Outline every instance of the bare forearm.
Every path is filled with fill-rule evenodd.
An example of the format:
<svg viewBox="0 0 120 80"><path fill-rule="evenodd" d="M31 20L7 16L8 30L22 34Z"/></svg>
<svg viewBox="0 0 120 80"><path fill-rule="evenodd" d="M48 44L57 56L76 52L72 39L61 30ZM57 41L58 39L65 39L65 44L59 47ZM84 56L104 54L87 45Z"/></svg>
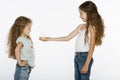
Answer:
<svg viewBox="0 0 120 80"><path fill-rule="evenodd" d="M94 52L88 52L88 54L85 64L86 65L88 66L91 60L93 53Z"/></svg>
<svg viewBox="0 0 120 80"><path fill-rule="evenodd" d="M94 51L95 45L95 34L93 29L91 27L90 29L90 47L87 58L85 64L86 65L88 66L90 62Z"/></svg>
<svg viewBox="0 0 120 80"><path fill-rule="evenodd" d="M50 37L49 36L48 41L69 41L70 39L66 37L62 37L54 38Z"/></svg>
<svg viewBox="0 0 120 80"><path fill-rule="evenodd" d="M16 54L16 58L18 63L21 63L20 54L19 52L14 53Z"/></svg>
<svg viewBox="0 0 120 80"><path fill-rule="evenodd" d="M86 65L88 66L91 60L94 50L95 46L92 46L89 51L87 57L85 64Z"/></svg>

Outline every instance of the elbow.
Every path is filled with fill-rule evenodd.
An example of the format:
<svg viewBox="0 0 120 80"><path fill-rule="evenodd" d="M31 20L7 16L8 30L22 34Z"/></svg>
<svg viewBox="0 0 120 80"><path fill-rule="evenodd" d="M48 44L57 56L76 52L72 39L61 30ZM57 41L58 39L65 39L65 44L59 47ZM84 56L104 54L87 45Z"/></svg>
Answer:
<svg viewBox="0 0 120 80"><path fill-rule="evenodd" d="M65 41L69 41L67 38Z"/></svg>
<svg viewBox="0 0 120 80"><path fill-rule="evenodd" d="M17 47L16 49L15 47L15 53L19 52L18 51Z"/></svg>
<svg viewBox="0 0 120 80"><path fill-rule="evenodd" d="M68 41L72 39L70 38L68 38L66 37L65 41Z"/></svg>
<svg viewBox="0 0 120 80"><path fill-rule="evenodd" d="M19 49L15 49L15 54L17 54L21 51Z"/></svg>
<svg viewBox="0 0 120 80"><path fill-rule="evenodd" d="M71 38L67 36L63 37L62 37L61 41L69 41Z"/></svg>
<svg viewBox="0 0 120 80"><path fill-rule="evenodd" d="M17 49L15 49L15 55L17 53Z"/></svg>

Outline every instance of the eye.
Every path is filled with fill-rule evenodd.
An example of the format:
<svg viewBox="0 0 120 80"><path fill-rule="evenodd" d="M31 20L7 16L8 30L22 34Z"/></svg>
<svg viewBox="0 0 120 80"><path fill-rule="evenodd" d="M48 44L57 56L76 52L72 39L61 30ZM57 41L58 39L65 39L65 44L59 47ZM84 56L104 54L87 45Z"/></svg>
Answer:
<svg viewBox="0 0 120 80"><path fill-rule="evenodd" d="M31 28L28 29L31 30Z"/></svg>

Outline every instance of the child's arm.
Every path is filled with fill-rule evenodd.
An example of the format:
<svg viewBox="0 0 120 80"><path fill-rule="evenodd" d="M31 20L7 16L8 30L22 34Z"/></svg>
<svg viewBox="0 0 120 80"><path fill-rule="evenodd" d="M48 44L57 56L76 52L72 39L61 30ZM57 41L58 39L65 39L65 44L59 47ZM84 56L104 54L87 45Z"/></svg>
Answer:
<svg viewBox="0 0 120 80"><path fill-rule="evenodd" d="M80 24L78 27L69 34L67 36L54 38L50 37L40 37L39 39L43 41L69 41L70 40L78 34L80 28Z"/></svg>
<svg viewBox="0 0 120 80"><path fill-rule="evenodd" d="M20 66L24 66L28 63L25 61L21 61L20 56L20 51L23 45L21 42L19 42L16 47L15 50L15 54L17 61L17 62Z"/></svg>
<svg viewBox="0 0 120 80"><path fill-rule="evenodd" d="M90 29L90 47L87 57L86 61L81 71L81 73L85 74L86 72L87 74L89 64L93 54L95 46L95 32L93 28L91 26Z"/></svg>

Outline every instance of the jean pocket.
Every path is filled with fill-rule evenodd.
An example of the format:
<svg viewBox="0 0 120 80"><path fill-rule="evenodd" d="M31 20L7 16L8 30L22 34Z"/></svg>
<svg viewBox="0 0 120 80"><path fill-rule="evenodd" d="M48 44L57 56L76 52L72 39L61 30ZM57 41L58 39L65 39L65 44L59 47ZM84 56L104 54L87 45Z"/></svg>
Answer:
<svg viewBox="0 0 120 80"><path fill-rule="evenodd" d="M86 61L87 55L88 54L83 54L81 55L81 59L84 63Z"/></svg>
<svg viewBox="0 0 120 80"><path fill-rule="evenodd" d="M23 78L25 78L29 76L29 67L27 66L23 66L25 67L21 67L20 73L20 77Z"/></svg>

